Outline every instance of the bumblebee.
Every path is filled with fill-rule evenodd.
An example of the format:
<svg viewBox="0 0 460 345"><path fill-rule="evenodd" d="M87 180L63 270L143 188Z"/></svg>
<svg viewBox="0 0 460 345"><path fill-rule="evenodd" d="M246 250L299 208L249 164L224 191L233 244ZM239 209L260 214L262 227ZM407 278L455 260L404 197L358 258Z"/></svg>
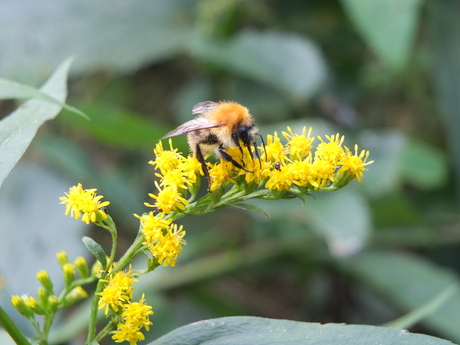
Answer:
<svg viewBox="0 0 460 345"><path fill-rule="evenodd" d="M202 166L205 175L209 180L209 174L204 157L213 151L219 158L230 162L237 168L250 172L251 170L246 169L243 161L239 162L229 155L226 150L230 147L238 147L243 155L243 147L248 150L253 160L254 158L251 146L253 146L256 156L260 164L260 156L257 149L257 138L260 138L265 149L265 144L262 137L259 133L254 121L247 108L235 102L220 102L204 101L195 105L192 110L192 114L199 114L196 118L186 122L164 136L160 140L187 133L188 142L191 150Z"/></svg>

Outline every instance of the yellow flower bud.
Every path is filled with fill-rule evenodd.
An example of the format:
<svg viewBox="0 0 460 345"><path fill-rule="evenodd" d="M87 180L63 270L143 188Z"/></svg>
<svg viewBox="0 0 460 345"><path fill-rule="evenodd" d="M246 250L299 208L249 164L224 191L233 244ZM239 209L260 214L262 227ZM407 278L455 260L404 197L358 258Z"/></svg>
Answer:
<svg viewBox="0 0 460 345"><path fill-rule="evenodd" d="M33 318L34 314L30 308L27 305L24 300L28 298L27 294L20 297L21 296L13 295L11 301L13 305L18 311L21 314L27 318Z"/></svg>
<svg viewBox="0 0 460 345"><path fill-rule="evenodd" d="M75 267L74 265L70 263L66 263L62 268L64 273L64 281L66 285L67 286L68 286L73 283L73 282L75 278Z"/></svg>
<svg viewBox="0 0 460 345"><path fill-rule="evenodd" d="M36 314L40 315L44 315L45 314L45 310L41 307L35 298L29 296L27 299L28 300L24 300L27 306Z"/></svg>
<svg viewBox="0 0 460 345"><path fill-rule="evenodd" d="M37 273L36 277L39 281L42 286L46 291L49 294L53 294L53 284L47 272L43 270L41 270Z"/></svg>
<svg viewBox="0 0 460 345"><path fill-rule="evenodd" d="M48 294L43 287L39 287L39 288L37 291L38 300L41 306L44 310L47 310L48 308Z"/></svg>
<svg viewBox="0 0 460 345"><path fill-rule="evenodd" d="M63 251L56 254L57 259L61 267L62 267L67 263L69 263L69 261L67 253L64 251Z"/></svg>
<svg viewBox="0 0 460 345"><path fill-rule="evenodd" d="M48 298L49 308L52 314L54 314L58 311L59 305L59 301L57 297L58 296L52 295L51 294Z"/></svg>
<svg viewBox="0 0 460 345"><path fill-rule="evenodd" d="M63 307L66 307L74 304L79 301L88 297L87 293L81 286L77 286L68 293L64 298L62 302L63 303Z"/></svg>
<svg viewBox="0 0 460 345"><path fill-rule="evenodd" d="M81 278L85 278L89 277L89 269L88 265L86 261L83 257L78 257L74 262L74 263Z"/></svg>

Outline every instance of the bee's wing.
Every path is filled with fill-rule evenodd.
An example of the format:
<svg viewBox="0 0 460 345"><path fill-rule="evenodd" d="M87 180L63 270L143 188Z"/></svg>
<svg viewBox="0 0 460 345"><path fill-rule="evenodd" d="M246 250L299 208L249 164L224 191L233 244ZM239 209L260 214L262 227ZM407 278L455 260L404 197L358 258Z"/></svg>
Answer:
<svg viewBox="0 0 460 345"><path fill-rule="evenodd" d="M178 127L174 130L168 133L163 137L160 140L172 137L199 130L220 127L221 125L220 123L212 122L206 119L206 118L199 117L192 120L186 122Z"/></svg>
<svg viewBox="0 0 460 345"><path fill-rule="evenodd" d="M205 102L201 102L195 105L192 110L192 114L198 114L205 113L215 108L218 104L214 102L210 101L203 101Z"/></svg>

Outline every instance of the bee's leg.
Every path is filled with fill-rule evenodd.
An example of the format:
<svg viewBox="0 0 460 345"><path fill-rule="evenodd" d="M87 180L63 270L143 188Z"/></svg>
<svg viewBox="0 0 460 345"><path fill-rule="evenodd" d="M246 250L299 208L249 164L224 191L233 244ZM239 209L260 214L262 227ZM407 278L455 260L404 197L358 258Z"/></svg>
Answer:
<svg viewBox="0 0 460 345"><path fill-rule="evenodd" d="M237 134L235 132L232 136L233 141L236 147L238 147L241 153L242 158L244 154L243 151L242 147L241 147L239 138ZM242 165L245 166L244 161L243 159L242 161Z"/></svg>
<svg viewBox="0 0 460 345"><path fill-rule="evenodd" d="M251 172L252 173L254 171L248 170L245 168L239 163L232 158L224 149L221 144L221 146L218 147L218 151L221 158L225 159L227 161L231 162L234 166L247 172Z"/></svg>
<svg viewBox="0 0 460 345"><path fill-rule="evenodd" d="M208 180L209 182L210 178L208 168L207 168L205 160L200 147L199 143L197 143L195 153L196 151L196 156L197 160L201 163L203 172L206 177Z"/></svg>
<svg viewBox="0 0 460 345"><path fill-rule="evenodd" d="M260 168L262 168L261 159L258 151L257 144L254 140L253 144L255 151L256 156L259 162ZM251 155L252 157L252 152Z"/></svg>
<svg viewBox="0 0 460 345"><path fill-rule="evenodd" d="M265 143L263 139L263 136L261 134L257 133L257 134L261 140L264 150L266 161L267 159L267 153ZM261 167L261 163L259 154L257 149L256 142L254 142L254 148L255 146L257 156L259 160L260 165Z"/></svg>

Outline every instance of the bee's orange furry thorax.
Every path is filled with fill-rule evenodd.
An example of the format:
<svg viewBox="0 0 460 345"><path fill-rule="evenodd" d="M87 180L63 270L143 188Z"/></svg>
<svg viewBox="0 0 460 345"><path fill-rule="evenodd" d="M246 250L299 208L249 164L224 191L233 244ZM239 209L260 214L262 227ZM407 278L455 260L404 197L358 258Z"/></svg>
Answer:
<svg viewBox="0 0 460 345"><path fill-rule="evenodd" d="M235 102L220 102L216 108L212 110L210 116L209 114L209 119L214 122L221 123L223 127L225 127L231 131L243 125L249 125L252 121L252 117L249 113L247 108Z"/></svg>

